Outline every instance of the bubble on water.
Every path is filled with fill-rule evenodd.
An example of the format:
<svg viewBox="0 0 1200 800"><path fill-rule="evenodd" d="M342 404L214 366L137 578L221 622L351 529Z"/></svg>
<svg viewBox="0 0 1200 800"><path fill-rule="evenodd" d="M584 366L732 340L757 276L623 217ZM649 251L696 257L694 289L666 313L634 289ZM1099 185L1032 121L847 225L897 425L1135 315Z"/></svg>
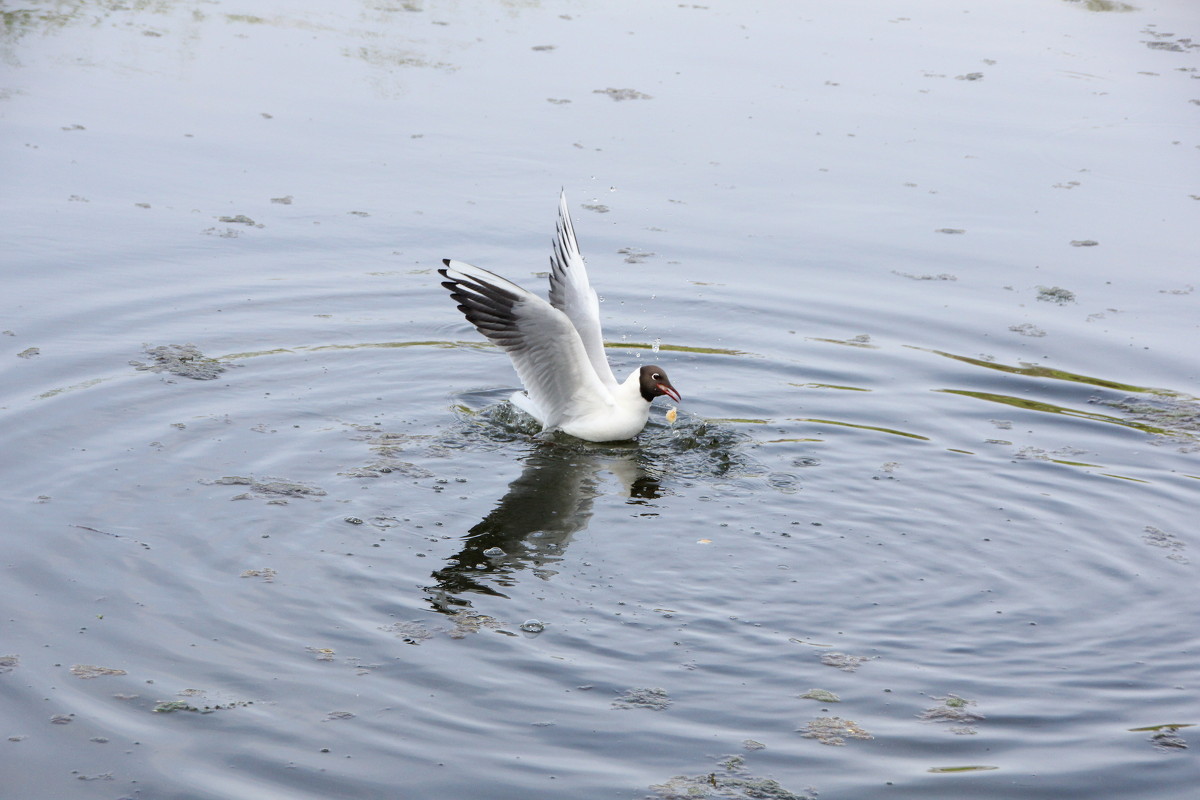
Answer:
<svg viewBox="0 0 1200 800"><path fill-rule="evenodd" d="M545 627L543 623L536 619L528 619L520 625L520 629L525 632L534 634L541 633Z"/></svg>
<svg viewBox="0 0 1200 800"><path fill-rule="evenodd" d="M483 555L491 558L502 557L506 555L505 551L498 547L492 547L483 551Z"/></svg>

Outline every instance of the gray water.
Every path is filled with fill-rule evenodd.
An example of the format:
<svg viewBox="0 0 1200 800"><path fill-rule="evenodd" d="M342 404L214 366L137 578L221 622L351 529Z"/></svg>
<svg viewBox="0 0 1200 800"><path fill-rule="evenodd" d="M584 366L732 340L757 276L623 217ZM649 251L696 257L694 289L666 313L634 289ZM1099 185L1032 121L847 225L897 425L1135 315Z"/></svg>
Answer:
<svg viewBox="0 0 1200 800"><path fill-rule="evenodd" d="M1198 704L1197 497L1200 486L1200 295L1195 233L1200 202L1200 14L1191 0L1147 4L1018 0L1001 4L656 2L169 3L6 3L0 76L1 464L0 772L6 798L1038 798L1195 798ZM445 256L473 262L543 292L559 188L566 189L619 376L643 363L661 363L685 398L673 425L661 400L638 443L598 446L533 433L503 402L517 383L508 361L462 320L434 273Z"/></svg>

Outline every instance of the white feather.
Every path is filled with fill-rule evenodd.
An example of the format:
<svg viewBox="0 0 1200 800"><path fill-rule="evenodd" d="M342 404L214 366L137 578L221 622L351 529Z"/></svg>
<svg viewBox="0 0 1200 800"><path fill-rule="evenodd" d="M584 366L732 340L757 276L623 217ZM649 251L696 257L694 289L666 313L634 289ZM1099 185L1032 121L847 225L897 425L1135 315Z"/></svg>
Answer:
<svg viewBox="0 0 1200 800"><path fill-rule="evenodd" d="M602 338L598 295L590 285L585 264L576 239L565 196L565 192L561 192L551 268L549 297L551 305L565 313L577 330L589 360L600 380L611 389L616 389L617 383L607 359Z"/></svg>

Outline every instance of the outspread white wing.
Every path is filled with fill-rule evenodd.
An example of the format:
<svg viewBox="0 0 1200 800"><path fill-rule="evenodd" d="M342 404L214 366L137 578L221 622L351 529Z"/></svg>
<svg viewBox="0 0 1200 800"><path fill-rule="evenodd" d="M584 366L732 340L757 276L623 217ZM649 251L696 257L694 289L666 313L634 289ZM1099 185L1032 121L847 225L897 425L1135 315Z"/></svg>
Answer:
<svg viewBox="0 0 1200 800"><path fill-rule="evenodd" d="M575 235L564 192L560 196L559 213L551 265L549 303L568 317L578 333L593 369L603 384L611 389L618 385L607 359L602 338L598 296L591 286Z"/></svg>
<svg viewBox="0 0 1200 800"><path fill-rule="evenodd" d="M557 427L572 419L604 411L614 405L613 396L596 374L578 332L566 314L523 288L491 272L462 262L446 259L439 273L448 280L442 282L467 318L480 332L507 352L530 398L540 411L545 428Z"/></svg>

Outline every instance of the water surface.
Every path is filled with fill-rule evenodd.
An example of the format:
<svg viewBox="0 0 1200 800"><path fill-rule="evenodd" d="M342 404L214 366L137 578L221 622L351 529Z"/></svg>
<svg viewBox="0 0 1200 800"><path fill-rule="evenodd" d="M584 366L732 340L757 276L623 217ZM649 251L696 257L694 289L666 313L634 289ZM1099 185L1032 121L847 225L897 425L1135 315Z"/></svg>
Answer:
<svg viewBox="0 0 1200 800"><path fill-rule="evenodd" d="M1194 590L1200 423L1195 239L1199 17L1190 3L1016 2L999 7L859 2L831 4L525 3L262 3L33 4L3 12L0 151L4 290L0 396L3 501L0 771L13 798L344 798L783 797L1185 798L1194 794L1200 616ZM433 272L445 256L467 260L543 291L558 189L565 188L595 284L617 373L659 362L685 397L674 425L657 409L637 444L593 445L534 432L502 402L517 382L507 360L461 319Z"/></svg>

